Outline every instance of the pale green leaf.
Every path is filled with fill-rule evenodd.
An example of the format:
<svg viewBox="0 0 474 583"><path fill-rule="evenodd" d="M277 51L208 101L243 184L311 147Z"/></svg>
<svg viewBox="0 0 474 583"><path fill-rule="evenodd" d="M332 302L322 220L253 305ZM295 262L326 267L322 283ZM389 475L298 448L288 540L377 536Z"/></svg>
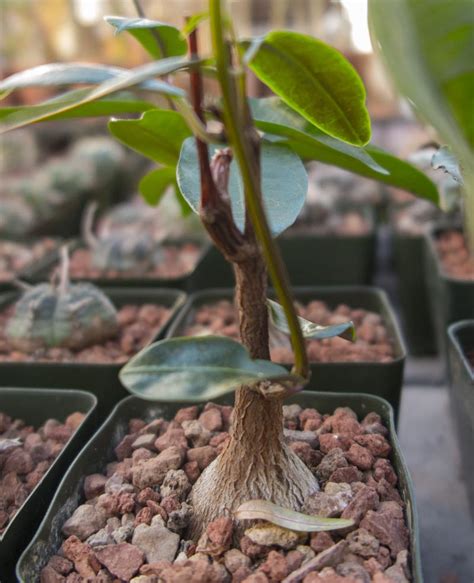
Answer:
<svg viewBox="0 0 474 583"><path fill-rule="evenodd" d="M139 190L145 201L152 206L157 206L163 196L168 188L175 183L176 167L164 167L153 170L142 178L139 184Z"/></svg>
<svg viewBox="0 0 474 583"><path fill-rule="evenodd" d="M434 169L442 169L452 177L458 184L463 184L463 180L459 163L459 161L449 147L443 146L433 155L431 163Z"/></svg>

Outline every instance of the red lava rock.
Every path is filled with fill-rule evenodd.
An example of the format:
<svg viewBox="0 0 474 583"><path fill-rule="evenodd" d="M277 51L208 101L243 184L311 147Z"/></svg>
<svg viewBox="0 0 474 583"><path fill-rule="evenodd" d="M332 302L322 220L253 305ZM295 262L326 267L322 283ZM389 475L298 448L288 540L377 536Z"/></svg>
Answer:
<svg viewBox="0 0 474 583"><path fill-rule="evenodd" d="M341 517L347 519L353 519L356 526L358 525L361 520L369 510L372 510L378 507L379 503L379 498L375 490L364 485L356 494L352 500L344 510L342 513Z"/></svg>
<svg viewBox="0 0 474 583"><path fill-rule="evenodd" d="M354 439L356 443L368 449L373 456L380 457L386 457L390 454L391 450L391 446L383 436L378 434L366 434L364 435L356 435Z"/></svg>
<svg viewBox="0 0 474 583"><path fill-rule="evenodd" d="M181 450L176 447L172 446L164 450L156 457L139 464L132 469L132 475L133 485L140 489L160 485L170 469L179 469L183 460L183 455Z"/></svg>
<svg viewBox="0 0 474 583"><path fill-rule="evenodd" d="M278 582L283 580L289 573L289 567L285 556L277 551L271 550L266 559L259 568L259 571L264 573L270 582Z"/></svg>
<svg viewBox="0 0 474 583"><path fill-rule="evenodd" d="M136 438L136 434L134 433L125 436L115 448L114 451L117 460L121 461L126 458L131 456L133 451L132 445Z"/></svg>
<svg viewBox="0 0 474 583"><path fill-rule="evenodd" d="M40 583L62 583L66 581L66 578L58 573L51 567L48 565L42 569L40 579Z"/></svg>
<svg viewBox="0 0 474 583"><path fill-rule="evenodd" d="M169 514L174 511L178 510L180 507L180 503L177 497L173 496L168 496L164 498L163 498L161 502L161 507Z"/></svg>
<svg viewBox="0 0 474 583"><path fill-rule="evenodd" d="M136 502L141 505L146 505L147 501L151 500L158 503L161 499L161 495L150 487L146 487L139 492L136 497Z"/></svg>
<svg viewBox="0 0 474 583"><path fill-rule="evenodd" d="M363 476L362 472L354 466L344 467L338 468L330 475L328 481L337 483L342 482L350 483L357 482L361 481Z"/></svg>
<svg viewBox="0 0 474 583"><path fill-rule="evenodd" d="M192 484L197 480L201 472L200 471L199 466L197 461L191 461L184 464L183 469L185 472L188 478L191 483Z"/></svg>
<svg viewBox="0 0 474 583"><path fill-rule="evenodd" d="M347 451L351 445L351 439L344 434L330 433L320 434L319 438L320 448L323 453L328 453L331 449L338 448L342 449L343 451Z"/></svg>
<svg viewBox="0 0 474 583"><path fill-rule="evenodd" d="M62 575L68 575L72 571L73 567L73 563L67 559L58 555L53 555L48 562L48 566L52 567L55 571Z"/></svg>
<svg viewBox="0 0 474 583"><path fill-rule="evenodd" d="M377 459L374 464L373 476L376 481L380 481L383 477L390 485L395 486L397 483L397 477L393 468L389 460L383 459Z"/></svg>
<svg viewBox="0 0 474 583"><path fill-rule="evenodd" d="M87 500L89 500L96 497L104 492L105 485L107 481L107 477L100 474L92 474L85 477L84 486L84 493Z"/></svg>
<svg viewBox="0 0 474 583"><path fill-rule="evenodd" d="M313 449L308 443L296 441L291 443L290 444L290 448L297 454L299 458L303 460L306 465L311 468L314 468L319 465L323 457L320 451Z"/></svg>
<svg viewBox="0 0 474 583"><path fill-rule="evenodd" d="M77 430L77 429L83 421L85 417L86 416L82 413L78 412L75 412L71 414L66 418L65 425L67 426L73 431Z"/></svg>
<svg viewBox="0 0 474 583"><path fill-rule="evenodd" d="M185 451L188 449L188 445L183 428L168 428L168 430L155 441L155 447L160 453L167 449L171 447L179 448Z"/></svg>
<svg viewBox="0 0 474 583"><path fill-rule="evenodd" d="M13 472L17 474L26 474L32 471L33 467L33 462L29 453L23 450L21 447L12 451L8 456L4 464L3 468L3 472L6 473Z"/></svg>
<svg viewBox="0 0 474 583"><path fill-rule="evenodd" d="M316 474L321 480L326 481L336 470L340 468L344 468L348 466L347 460L342 449L338 448L334 448L324 457L318 466L316 470Z"/></svg>
<svg viewBox="0 0 474 583"><path fill-rule="evenodd" d="M199 421L204 428L212 432L219 431L222 429L223 422L222 419L222 415L219 409L213 408L203 412L199 417Z"/></svg>
<svg viewBox="0 0 474 583"><path fill-rule="evenodd" d="M262 571L258 571L258 572L252 574L247 577L242 583L267 583L270 581L267 577Z"/></svg>
<svg viewBox="0 0 474 583"><path fill-rule="evenodd" d="M240 540L240 548L243 553L252 559L262 558L267 555L270 550L270 547L265 546L254 543L250 538L244 535Z"/></svg>
<svg viewBox="0 0 474 583"><path fill-rule="evenodd" d="M444 271L452 277L467 280L474 280L474 261L470 255L463 234L458 231L444 231L439 235L435 243Z"/></svg>
<svg viewBox="0 0 474 583"><path fill-rule="evenodd" d="M371 412L362 420L361 424L363 429L366 434L379 434L384 436L388 435L388 430L383 424L381 418L376 412Z"/></svg>
<svg viewBox="0 0 474 583"><path fill-rule="evenodd" d="M187 452L187 458L189 462L197 462L199 468L202 472L217 456L216 449L210 446L197 447L199 448L189 449Z"/></svg>
<svg viewBox="0 0 474 583"><path fill-rule="evenodd" d="M71 536L63 542L62 549L64 556L74 564L74 567L79 575L85 578L94 578L100 569L100 565L91 547L87 544L82 542L75 536Z"/></svg>
<svg viewBox="0 0 474 583"><path fill-rule="evenodd" d="M365 529L390 549L391 555L394 559L400 551L405 550L408 546L409 537L407 528L404 521L403 511L397 503L393 502L382 502L377 511L369 510L359 526Z"/></svg>
<svg viewBox="0 0 474 583"><path fill-rule="evenodd" d="M140 524L145 524L150 525L153 517L156 513L154 513L152 509L147 506L143 508L136 514L134 522L134 526L138 526Z"/></svg>
<svg viewBox="0 0 474 583"><path fill-rule="evenodd" d="M199 409L197 405L179 409L176 414L174 419L180 424L184 421L188 421L197 419L199 413Z"/></svg>
<svg viewBox="0 0 474 583"><path fill-rule="evenodd" d="M357 467L362 470L369 470L372 466L374 462L374 458L368 449L362 446L357 444L353 444L349 449L346 454L346 458L349 462Z"/></svg>
<svg viewBox="0 0 474 583"><path fill-rule="evenodd" d="M119 544L107 545L96 551L96 557L112 574L120 579L128 581L137 573L144 560L144 555L137 547L128 543L123 543Z"/></svg>
<svg viewBox="0 0 474 583"><path fill-rule="evenodd" d="M330 534L326 532L317 532L311 534L310 541L310 546L313 551L317 554L325 550L331 546L335 544Z"/></svg>

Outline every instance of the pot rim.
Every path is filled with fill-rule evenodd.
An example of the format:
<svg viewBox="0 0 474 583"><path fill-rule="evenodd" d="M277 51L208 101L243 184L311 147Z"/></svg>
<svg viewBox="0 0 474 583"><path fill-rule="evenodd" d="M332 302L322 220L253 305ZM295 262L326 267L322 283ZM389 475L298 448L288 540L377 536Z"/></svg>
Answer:
<svg viewBox="0 0 474 583"><path fill-rule="evenodd" d="M450 230L458 231L464 235L463 229L458 225L449 225L436 223L424 231L423 236L426 242L428 249L434 260L436 265L438 275L446 281L450 283L468 288L469 287L474 287L474 280L458 278L448 274L444 269L435 245L435 240L440 233Z"/></svg>
<svg viewBox="0 0 474 583"><path fill-rule="evenodd" d="M448 336L452 344L461 360L468 375L474 383L474 372L470 364L467 359L466 354L460 340L458 336L458 332L464 329L468 328L472 328L474 333L474 319L465 319L453 323L448 326L447 330Z"/></svg>

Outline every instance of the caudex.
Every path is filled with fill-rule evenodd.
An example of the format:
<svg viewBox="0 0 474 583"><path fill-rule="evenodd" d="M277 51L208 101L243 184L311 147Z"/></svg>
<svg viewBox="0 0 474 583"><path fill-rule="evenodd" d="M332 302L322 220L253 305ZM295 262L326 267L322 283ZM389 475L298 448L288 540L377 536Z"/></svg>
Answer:
<svg viewBox="0 0 474 583"><path fill-rule="evenodd" d="M76 89L36 107L10 109L4 119L6 130L47 119L89 115L116 115L125 111L144 113L139 119L111 120L108 128L118 139L162 165L142 180L142 192L147 200L156 205L167 186L175 187L201 219L213 242L233 265L242 344L216 337L171 339L156 343L132 359L121 371L121 380L130 391L150 400L204 400L236 391L231 438L225 450L202 474L190 493L195 514L191 535L197 538L210 521L250 500L268 500L283 508L299 511L306 496L319 489L315 476L287 446L283 438L282 405L284 397L303 388L310 375L304 339L338 335L352 339L352 322L333 327L322 327L297 317L284 266L273 238L293 223L303 205L308 181L300 158L321 160L408 190L437 203L437 190L431 181L414 167L366 144L370 138L370 122L365 105L365 90L356 72L338 51L309 36L281 30L251 41L238 41L229 16L223 13L221 0L209 0L209 13L191 18L182 32L162 23L145 19L106 18L119 32L127 30L150 52L155 61L131 71L83 64L45 66L10 77L0 84L0 91L7 92L30 84L54 85L75 82L97 87ZM295 360L291 372L269 360L269 323L290 335ZM279 96L258 101L247 98L245 71L249 68ZM197 26L209 18L213 53L205 59L198 52ZM220 96L211 104L203 98L203 76L209 74L217 79ZM189 70L191 104L185 92L171 83L172 73ZM171 109L159 108L141 98L140 90L165 94ZM271 279L278 303L267 300L267 276ZM117 93L126 88L136 92L134 99ZM348 525L336 521L320 529Z"/></svg>

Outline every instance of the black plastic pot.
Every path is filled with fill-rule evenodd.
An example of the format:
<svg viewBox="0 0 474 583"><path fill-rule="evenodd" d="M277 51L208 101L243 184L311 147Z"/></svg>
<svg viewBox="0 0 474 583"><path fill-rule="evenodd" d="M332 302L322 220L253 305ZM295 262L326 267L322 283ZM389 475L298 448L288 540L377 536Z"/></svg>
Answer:
<svg viewBox="0 0 474 583"><path fill-rule="evenodd" d="M425 257L427 284L430 291L429 296L432 315L435 326L438 347L441 353L445 354L447 339L447 327L451 324L461 320L474 318L474 281L464 280L452 277L444 273L435 245L435 241L444 229L440 227L436 227L425 234Z"/></svg>
<svg viewBox="0 0 474 583"><path fill-rule="evenodd" d="M119 381L118 373L124 363L105 364L93 363L61 363L39 362L0 362L0 386L30 386L33 380L36 387L61 388L78 388L90 391L98 398L98 413L101 422L118 401L128 394ZM127 304L140 305L148 303L160 304L171 308L172 313L168 322L157 330L153 340L158 340L164 336L168 327L177 311L184 303L186 296L184 292L177 290L172 290L103 288L103 290L112 301L117 308ZM0 295L0 309L11 303L18 296L17 292Z"/></svg>
<svg viewBox="0 0 474 583"><path fill-rule="evenodd" d="M335 287L306 287L294 288L295 299L304 303L317 299L326 302L332 309L342 302L354 308L362 308L382 315L394 344L395 356L393 361L385 363L373 362L323 362L311 363L312 374L308 390L362 392L376 395L388 400L393 407L397 416L400 401L406 350L395 316L385 292L376 288L365 286L339 286ZM184 329L193 318L195 310L204 304L213 303L221 299L233 299L233 289L215 289L196 293L190 296L169 329L167 337L184 335Z"/></svg>
<svg viewBox="0 0 474 583"><path fill-rule="evenodd" d="M69 414L78 411L86 415L83 421L59 455L11 521L0 538L0 578L3 583L14 580L14 568L20 554L24 549L43 518L57 485L77 453L97 427L96 406L98 401L91 393L74 390L0 388L0 410L12 417L21 419L38 429L49 417L64 421Z"/></svg>
<svg viewBox="0 0 474 583"><path fill-rule="evenodd" d="M195 283L197 279L201 280L202 276L200 275L201 265L205 259L211 246L207 243L203 243L201 253L197 263L193 271L179 277L171 278L166 278L150 277L139 275L135 277L119 277L113 278L109 277L85 278L81 278L77 279L72 276L72 281L85 281L90 282L100 287L116 288L114 287L127 288L166 288L179 289L185 291L192 291L198 288ZM25 280L30 282L37 283L49 280L53 269L57 264L59 260L59 249L48 254L42 261L38 262L37 267L26 274ZM84 244L79 239L69 243L69 248L72 252L79 248L83 248Z"/></svg>
<svg viewBox="0 0 474 583"><path fill-rule="evenodd" d="M128 397L119 404L78 456L61 482L54 499L35 537L23 554L17 566L17 576L20 582L33 583L38 581L38 574L51 555L57 551L61 543L61 526L83 500L82 491L84 477L89 474L102 471L107 463L113 459L113 449L127 432L129 418L141 418L148 420L159 417L172 418L183 403L168 403L164 404L152 403L133 397ZM407 520L411 535L410 556L414 583L423 583L419 547L419 529L412 483L396 435L392 409L386 401L371 395L342 393L338 394L303 392L289 399L288 403L297 403L304 407L314 407L322 413L330 413L340 406L349 406L360 416L364 416L371 411L377 412L382 418L389 429L392 448L392 461L398 475L402 498L406 504ZM216 400L221 403L232 404L232 397Z"/></svg>
<svg viewBox="0 0 474 583"><path fill-rule="evenodd" d="M471 513L474 521L474 457L473 453L474 435L474 371L466 356L468 349L474 353L474 319L457 322L448 327L448 351L451 387L450 396L451 407L455 421L457 434L462 458L462 470L468 493Z"/></svg>
<svg viewBox="0 0 474 583"><path fill-rule="evenodd" d="M414 356L424 356L436 353L436 345L434 325L429 304L429 296L427 282L424 270L424 237L420 235L408 235L394 231L393 236L393 245L395 268L398 278L398 290L404 331L410 354Z"/></svg>

